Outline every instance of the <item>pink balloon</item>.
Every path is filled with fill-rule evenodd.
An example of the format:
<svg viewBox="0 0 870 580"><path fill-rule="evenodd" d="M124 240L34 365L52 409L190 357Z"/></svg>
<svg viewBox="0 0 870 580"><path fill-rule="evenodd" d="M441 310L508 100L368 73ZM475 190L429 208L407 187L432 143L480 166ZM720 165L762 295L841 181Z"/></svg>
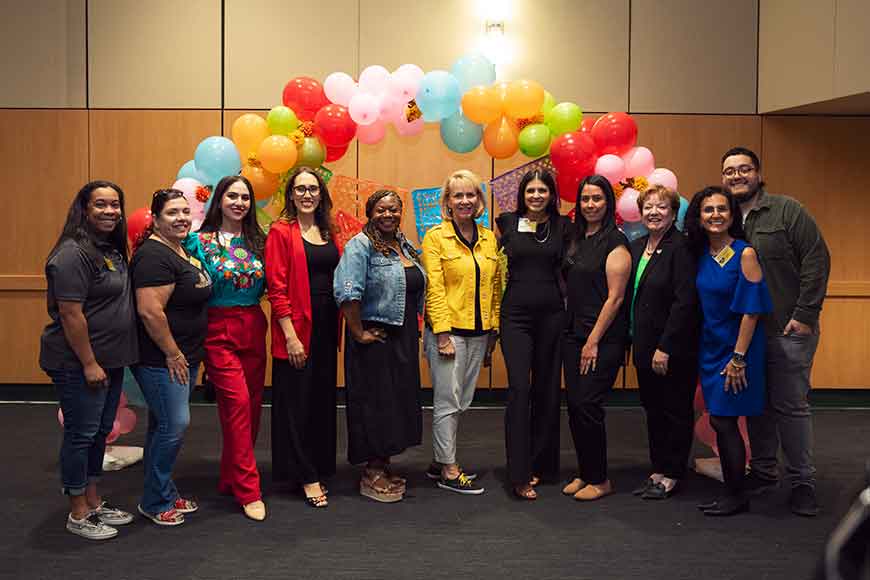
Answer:
<svg viewBox="0 0 870 580"><path fill-rule="evenodd" d="M639 192L632 188L625 188L622 194L617 201L617 211L624 221L629 222L638 222L641 218L641 214L637 204L637 200Z"/></svg>
<svg viewBox="0 0 870 580"><path fill-rule="evenodd" d="M359 142L365 144L375 144L379 142L384 138L386 131L386 122L379 120L369 125L359 125L358 127L356 136Z"/></svg>
<svg viewBox="0 0 870 580"><path fill-rule="evenodd" d="M658 184L666 187L674 191L678 191L678 183L676 175L671 170L664 168L656 168L646 177L650 185Z"/></svg>
<svg viewBox="0 0 870 580"><path fill-rule="evenodd" d="M405 108L409 99L404 99L393 94L387 93L381 97L379 105L379 120L386 122L391 122L398 117L399 113L404 111Z"/></svg>
<svg viewBox="0 0 870 580"><path fill-rule="evenodd" d="M594 172L607 178L611 184L615 184L625 179L626 173L626 167L623 159L618 156L611 154L607 154L598 158L596 162Z"/></svg>
<svg viewBox="0 0 870 580"><path fill-rule="evenodd" d="M621 157L625 163L625 173L626 177L630 177L647 176L655 169L655 161L652 153L647 147L633 147Z"/></svg>
<svg viewBox="0 0 870 580"><path fill-rule="evenodd" d="M116 421L118 422L120 434L125 434L130 433L134 429L137 422L137 417L134 411L128 408L119 408L116 417Z"/></svg>
<svg viewBox="0 0 870 580"><path fill-rule="evenodd" d="M350 75L342 72L336 72L330 74L325 80L323 86L326 97L333 103L348 107L351 99L359 90L357 84Z"/></svg>
<svg viewBox="0 0 870 580"><path fill-rule="evenodd" d="M400 136L412 136L421 133L424 129L424 119L421 117L409 123L402 114L394 121L394 125Z"/></svg>
<svg viewBox="0 0 870 580"><path fill-rule="evenodd" d="M113 423L113 427L111 431L106 438L106 443L110 444L117 440L121 433L120 428L120 422L116 419Z"/></svg>
<svg viewBox="0 0 870 580"><path fill-rule="evenodd" d="M406 102L414 98L417 92L420 83L425 73L419 66L412 64L403 64L392 73L389 85L389 93L397 97L402 99Z"/></svg>
<svg viewBox="0 0 870 580"><path fill-rule="evenodd" d="M360 92L351 98L348 111L352 120L360 126L370 125L378 120L380 113L380 103L378 97L367 93Z"/></svg>
<svg viewBox="0 0 870 580"><path fill-rule="evenodd" d="M182 191L190 206L191 212L191 220L200 222L204 219L205 211L205 204L197 199L196 193L197 189L203 186L200 182L192 178L183 178L178 180L173 184L172 188Z"/></svg>
<svg viewBox="0 0 870 580"><path fill-rule="evenodd" d="M389 87L389 83L391 76L389 71L381 65L372 65L364 69L361 73L359 79L359 87L362 92L377 96L387 92Z"/></svg>

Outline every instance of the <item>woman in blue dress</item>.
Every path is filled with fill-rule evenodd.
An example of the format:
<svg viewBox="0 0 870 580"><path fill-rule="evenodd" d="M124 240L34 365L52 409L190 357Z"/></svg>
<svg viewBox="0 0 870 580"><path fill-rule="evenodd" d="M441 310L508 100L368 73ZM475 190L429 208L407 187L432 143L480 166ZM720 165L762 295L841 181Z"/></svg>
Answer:
<svg viewBox="0 0 870 580"><path fill-rule="evenodd" d="M743 490L746 459L746 450L738 428L738 417L761 415L765 404L765 340L763 328L757 325L759 317L772 309L771 300L755 250L744 239L741 214L737 202L730 193L719 187L708 187L694 195L686 214L686 227L691 245L699 259L696 283L703 315L703 325L699 359L701 385L716 436L726 490L725 496L699 505L704 514L712 516L728 516L748 510L749 502Z"/></svg>

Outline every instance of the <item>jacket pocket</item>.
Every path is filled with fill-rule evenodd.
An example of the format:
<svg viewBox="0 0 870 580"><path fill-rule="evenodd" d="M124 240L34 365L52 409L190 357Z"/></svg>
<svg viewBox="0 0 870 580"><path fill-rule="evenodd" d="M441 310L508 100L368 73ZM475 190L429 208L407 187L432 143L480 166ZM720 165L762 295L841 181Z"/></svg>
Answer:
<svg viewBox="0 0 870 580"><path fill-rule="evenodd" d="M787 233L784 227L776 226L768 226L757 229L753 237L753 241L752 245L758 253L762 260L785 260L791 257L790 247Z"/></svg>

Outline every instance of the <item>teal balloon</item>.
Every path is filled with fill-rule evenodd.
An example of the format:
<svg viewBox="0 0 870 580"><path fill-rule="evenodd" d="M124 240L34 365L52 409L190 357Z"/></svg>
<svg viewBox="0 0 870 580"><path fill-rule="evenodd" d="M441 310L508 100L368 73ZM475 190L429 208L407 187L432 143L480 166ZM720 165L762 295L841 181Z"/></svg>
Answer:
<svg viewBox="0 0 870 580"><path fill-rule="evenodd" d="M176 176L176 180L184 178L191 178L197 180L202 184L206 184L206 179L196 168L194 160L189 160L181 167Z"/></svg>
<svg viewBox="0 0 870 580"><path fill-rule="evenodd" d="M205 139L197 146L194 157L195 166L205 179L205 184L214 185L224 176L238 175L241 170L241 160L235 144L228 138L217 136L213 136Z"/></svg>
<svg viewBox="0 0 870 580"><path fill-rule="evenodd" d="M483 127L468 120L461 112L457 112L443 120L440 125L440 132L442 140L447 147L452 151L459 153L467 153L472 151L478 147L483 137Z"/></svg>
<svg viewBox="0 0 870 580"><path fill-rule="evenodd" d="M423 115L424 122L437 122L449 117L459 110L462 93L457 79L448 72L441 70L435 70L426 74L421 81L415 99L418 106Z"/></svg>
<svg viewBox="0 0 870 580"><path fill-rule="evenodd" d="M685 219L689 204L688 200L687 200L681 196L680 199L680 206L678 210L676 222L675 224L678 230L684 231L684 227Z"/></svg>
<svg viewBox="0 0 870 580"><path fill-rule="evenodd" d="M470 88L480 85L489 85L496 81L496 72L495 65L488 59L484 56L479 54L470 54L461 57L454 63L451 69L451 74L458 80L461 93L467 92Z"/></svg>
<svg viewBox="0 0 870 580"><path fill-rule="evenodd" d="M551 138L551 133L548 127L544 124L537 123L528 125L519 133L518 142L520 151L526 156L534 158L540 157L546 154L549 149Z"/></svg>

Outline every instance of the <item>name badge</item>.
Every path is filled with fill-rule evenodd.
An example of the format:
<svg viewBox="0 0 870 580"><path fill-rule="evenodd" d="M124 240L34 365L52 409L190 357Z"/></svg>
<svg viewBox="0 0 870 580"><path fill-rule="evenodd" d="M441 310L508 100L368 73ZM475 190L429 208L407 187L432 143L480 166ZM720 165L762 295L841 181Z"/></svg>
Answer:
<svg viewBox="0 0 870 580"><path fill-rule="evenodd" d="M715 257L714 255L714 259L722 268L726 265L735 254L734 250L733 250L730 245L723 248Z"/></svg>
<svg viewBox="0 0 870 580"><path fill-rule="evenodd" d="M535 233L537 226L537 222L532 221L527 218L519 218L518 223L518 232L525 233Z"/></svg>
<svg viewBox="0 0 870 580"><path fill-rule="evenodd" d="M189 262L196 268L201 270L202 269L202 265L200 261L196 257L190 256L189 258Z"/></svg>
<svg viewBox="0 0 870 580"><path fill-rule="evenodd" d="M104 256L104 261L107 268L111 271L116 271L116 268L111 258L107 256Z"/></svg>

